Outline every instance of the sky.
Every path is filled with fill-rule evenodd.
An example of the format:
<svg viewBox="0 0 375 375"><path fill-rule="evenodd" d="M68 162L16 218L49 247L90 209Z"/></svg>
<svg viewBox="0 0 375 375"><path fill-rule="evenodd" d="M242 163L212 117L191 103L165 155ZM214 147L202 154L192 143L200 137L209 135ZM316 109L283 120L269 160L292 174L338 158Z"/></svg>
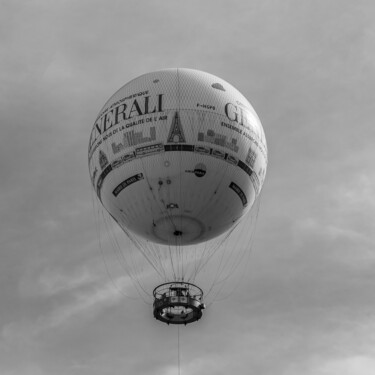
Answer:
<svg viewBox="0 0 375 375"><path fill-rule="evenodd" d="M267 137L269 161L251 257L245 277L229 299L212 304L200 321L180 329L180 373L184 375L200 374L313 375L367 375L375 372L375 193L373 100L375 89L375 3L370 0L256 0L252 1L108 0L0 0L0 374L5 375L57 375L178 374L177 328L156 322L148 305L120 294L111 281L102 260L96 228L87 163L88 140L93 122L104 103L123 84L144 73L170 67L186 67L207 71L231 83L249 99L261 119Z"/></svg>

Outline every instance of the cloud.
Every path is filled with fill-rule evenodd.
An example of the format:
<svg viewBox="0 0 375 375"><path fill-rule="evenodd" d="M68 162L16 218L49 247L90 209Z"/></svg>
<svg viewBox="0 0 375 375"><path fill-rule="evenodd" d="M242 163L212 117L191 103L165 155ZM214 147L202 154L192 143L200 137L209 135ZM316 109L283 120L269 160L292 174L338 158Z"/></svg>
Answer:
<svg viewBox="0 0 375 375"><path fill-rule="evenodd" d="M75 293L74 301L68 304L60 306L47 316L41 317L39 319L39 331L42 331L46 329L54 329L66 324L73 318L76 317L87 320L87 318L91 318L97 314L102 310L116 304L124 297L114 288L112 282L103 287L94 289L90 292L82 293Z"/></svg>
<svg viewBox="0 0 375 375"><path fill-rule="evenodd" d="M44 312L37 312L34 321L31 315L28 317L25 315L22 322L11 322L4 326L2 330L2 338L5 342L18 345L22 343L28 343L31 345L39 340L41 336L50 331L56 332L56 330L74 326L79 322L87 322L92 319L103 311L118 304L125 297L114 286L112 282L108 282L102 286L97 286L93 285L89 288L79 290L77 279L74 283L70 282L61 287L43 291L44 297L51 299L53 293L55 307L51 307L45 300L39 303L45 305ZM116 285L121 285L123 290L130 286L129 280L125 277L116 281ZM57 294L68 291L68 287L70 292L69 298L63 298Z"/></svg>
<svg viewBox="0 0 375 375"><path fill-rule="evenodd" d="M335 375L339 374L344 375L354 375L352 374L361 375L367 375L373 372L375 368L375 359L372 357L368 357L360 355L341 358L335 360L329 361L316 369L314 374L321 375Z"/></svg>
<svg viewBox="0 0 375 375"><path fill-rule="evenodd" d="M48 297L59 294L63 292L70 292L91 284L95 281L94 277L87 267L82 267L75 270L75 274L69 273L63 274L61 270L48 268L44 269L38 279L37 288L40 294L44 296Z"/></svg>
<svg viewBox="0 0 375 375"><path fill-rule="evenodd" d="M0 372L6 374L117 374L120 368L129 373L177 373L176 330L153 321L151 307L124 299L125 313L120 307L124 297L112 282L125 292L131 289L129 279L119 273L110 281L101 260L92 209L90 183L87 168L87 144L91 125L103 103L116 89L137 75L168 66L189 66L212 72L234 84L248 97L261 117L268 138L270 161L249 270L231 298L207 308L201 321L181 331L181 373L242 373L298 375L370 374L374 367L374 327L372 322L374 279L374 205L373 142L375 131L373 124L374 60L374 5L349 1L318 2L282 1L188 2L86 1L56 3L48 1L2 2L0 16L0 51L3 57L0 78L1 135L0 140L0 181L1 237Z"/></svg>

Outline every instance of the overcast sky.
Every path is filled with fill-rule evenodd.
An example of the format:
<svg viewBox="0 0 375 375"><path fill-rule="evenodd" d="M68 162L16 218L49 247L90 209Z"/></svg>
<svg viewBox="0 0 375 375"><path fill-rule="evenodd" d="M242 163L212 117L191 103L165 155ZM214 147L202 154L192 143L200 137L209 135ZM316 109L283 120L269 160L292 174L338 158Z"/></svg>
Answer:
<svg viewBox="0 0 375 375"><path fill-rule="evenodd" d="M254 1L104 0L0 0L0 374L5 375L168 375L177 374L177 329L154 320L150 308L141 301L126 299L110 282L100 254L94 218L87 162L88 139L93 122L105 101L123 84L143 73L169 67L188 67L210 72L230 82L250 100L263 123L269 147L269 168L263 191L251 262L242 285L227 301L213 304L199 322L180 328L181 374L328 375L368 375L375 372L375 172L374 165L375 3L370 0L258 0Z"/></svg>

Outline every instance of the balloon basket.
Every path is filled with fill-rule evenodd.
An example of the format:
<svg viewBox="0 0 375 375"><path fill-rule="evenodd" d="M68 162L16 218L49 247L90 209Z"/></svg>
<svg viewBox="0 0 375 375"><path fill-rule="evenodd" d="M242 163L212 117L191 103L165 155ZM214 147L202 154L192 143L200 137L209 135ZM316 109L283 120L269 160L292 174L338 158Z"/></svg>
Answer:
<svg viewBox="0 0 375 375"><path fill-rule="evenodd" d="M202 317L202 310L206 308L203 302L203 291L197 286L193 284L185 282L170 282L159 285L153 290L154 302L153 307L154 309L153 314L156 319L168 324L188 324L198 320Z"/></svg>

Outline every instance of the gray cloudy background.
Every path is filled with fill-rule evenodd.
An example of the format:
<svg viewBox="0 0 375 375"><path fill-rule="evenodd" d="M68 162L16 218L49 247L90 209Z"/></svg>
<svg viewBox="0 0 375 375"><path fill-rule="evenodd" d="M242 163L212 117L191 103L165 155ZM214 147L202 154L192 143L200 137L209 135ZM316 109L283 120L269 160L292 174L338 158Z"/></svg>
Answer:
<svg viewBox="0 0 375 375"><path fill-rule="evenodd" d="M257 0L251 1L105 0L0 0L0 8L0 316L0 374L5 375L58 375L177 374L177 329L155 321L147 304L124 298L110 282L100 254L87 166L87 145L92 123L105 101L123 84L142 73L168 67L188 67L207 71L232 83L250 100L262 120L268 142L270 163L263 193L251 263L242 285L227 301L211 305L200 322L181 329L181 374L332 375L368 375L375 372L375 214L374 174L375 4L372 0Z"/></svg>

